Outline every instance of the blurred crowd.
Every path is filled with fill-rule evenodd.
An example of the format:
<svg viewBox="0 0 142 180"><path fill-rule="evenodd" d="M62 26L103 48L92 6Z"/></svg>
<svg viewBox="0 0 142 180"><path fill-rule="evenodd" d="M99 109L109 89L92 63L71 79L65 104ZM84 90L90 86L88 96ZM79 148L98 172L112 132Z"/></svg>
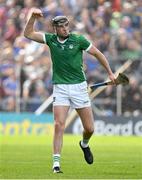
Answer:
<svg viewBox="0 0 142 180"><path fill-rule="evenodd" d="M23 33L29 10L34 7L40 8L44 13L44 17L39 19L38 20L35 25L37 29L46 32L53 32L53 29L51 25L51 19L57 15L65 15L69 17L71 31L83 34L107 57L112 68L115 71L128 60L132 60L132 64L126 72L130 79L130 85L123 88L121 95L122 99L122 112L126 115L138 115L142 113L142 75L141 77L142 69L142 0L70 0L0 0L0 81L0 111L30 111L34 112L52 93L52 83L51 79L52 73L51 68L50 53L48 48L46 45L42 45L24 38ZM88 83L100 82L106 79L107 75L103 68L99 64L95 58L84 52L84 66L86 73ZM95 98L94 102L103 109L111 110L111 113L116 113L116 88L112 87L108 87L105 91Z"/></svg>

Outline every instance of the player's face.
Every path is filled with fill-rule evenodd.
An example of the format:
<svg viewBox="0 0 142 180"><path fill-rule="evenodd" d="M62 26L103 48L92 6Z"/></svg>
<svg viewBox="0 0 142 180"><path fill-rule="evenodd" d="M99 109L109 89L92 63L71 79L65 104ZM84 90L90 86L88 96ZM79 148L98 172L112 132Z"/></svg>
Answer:
<svg viewBox="0 0 142 180"><path fill-rule="evenodd" d="M66 39L68 37L69 33L69 22L66 22L60 25L61 26L56 26L56 32L58 36L62 39Z"/></svg>

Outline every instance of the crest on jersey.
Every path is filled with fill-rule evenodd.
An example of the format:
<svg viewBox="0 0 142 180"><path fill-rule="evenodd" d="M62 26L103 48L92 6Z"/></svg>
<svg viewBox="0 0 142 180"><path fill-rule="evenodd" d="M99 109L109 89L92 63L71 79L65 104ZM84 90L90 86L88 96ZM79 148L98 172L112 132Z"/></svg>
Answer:
<svg viewBox="0 0 142 180"><path fill-rule="evenodd" d="M69 49L73 49L73 45L71 45L73 44L69 45Z"/></svg>

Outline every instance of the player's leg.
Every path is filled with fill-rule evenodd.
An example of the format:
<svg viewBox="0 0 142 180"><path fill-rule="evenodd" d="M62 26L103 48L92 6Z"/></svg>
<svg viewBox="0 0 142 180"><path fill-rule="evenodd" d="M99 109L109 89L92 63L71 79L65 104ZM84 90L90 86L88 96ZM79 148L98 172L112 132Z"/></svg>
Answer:
<svg viewBox="0 0 142 180"><path fill-rule="evenodd" d="M93 115L91 107L83 107L85 108L76 109L81 119L84 129L83 134L83 138L81 142L80 140L80 145L84 153L85 160L86 160L88 164L92 164L93 162L93 154L92 154L88 145L90 139L94 131L94 124Z"/></svg>
<svg viewBox="0 0 142 180"><path fill-rule="evenodd" d="M53 171L56 172L60 172L60 157L62 146L63 140L63 136L65 125L65 121L68 113L69 107L70 106L53 106L54 120L54 130L53 147Z"/></svg>
<svg viewBox="0 0 142 180"><path fill-rule="evenodd" d="M92 112L90 99L88 93L87 87L87 83L86 82L82 82L82 83L77 84L72 87L70 94L72 95L71 98L71 103L72 107L74 107L78 113L81 119L84 129L83 134L83 138L81 142L80 141L80 145L84 153L85 161L86 159L87 163L92 164L93 162L93 156L88 145L88 143L94 131L94 125L93 114Z"/></svg>
<svg viewBox="0 0 142 180"><path fill-rule="evenodd" d="M88 143L90 138L92 135L94 131L94 124L93 115L91 107L83 107L85 108L76 109L76 110L78 113L80 117L84 128L83 135L83 140L82 144L83 146L87 146Z"/></svg>
<svg viewBox="0 0 142 180"><path fill-rule="evenodd" d="M60 172L60 156L62 147L63 139L63 135L65 126L65 122L68 112L70 105L69 97L68 92L68 85L56 84L58 85L54 85L53 92L53 104L54 122L54 130L53 147L53 172L57 173Z"/></svg>
<svg viewBox="0 0 142 180"><path fill-rule="evenodd" d="M81 142L80 141L80 145L84 153L85 160L86 160L88 164L92 164L93 162L93 156L88 145L88 143L94 131L94 126L93 115L91 107L90 99L88 94L87 85L87 84L84 80L84 82L70 86L70 99L71 105L78 113L81 119L84 129L83 134L83 138Z"/></svg>

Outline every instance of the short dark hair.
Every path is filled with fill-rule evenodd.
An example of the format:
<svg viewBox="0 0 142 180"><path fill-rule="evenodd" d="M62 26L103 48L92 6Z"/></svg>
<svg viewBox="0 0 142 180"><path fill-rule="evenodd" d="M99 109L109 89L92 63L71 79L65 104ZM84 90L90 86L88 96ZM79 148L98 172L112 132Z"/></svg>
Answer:
<svg viewBox="0 0 142 180"><path fill-rule="evenodd" d="M55 26L59 26L66 22L69 22L68 18L65 16L57 16L53 18L52 21L52 25Z"/></svg>

